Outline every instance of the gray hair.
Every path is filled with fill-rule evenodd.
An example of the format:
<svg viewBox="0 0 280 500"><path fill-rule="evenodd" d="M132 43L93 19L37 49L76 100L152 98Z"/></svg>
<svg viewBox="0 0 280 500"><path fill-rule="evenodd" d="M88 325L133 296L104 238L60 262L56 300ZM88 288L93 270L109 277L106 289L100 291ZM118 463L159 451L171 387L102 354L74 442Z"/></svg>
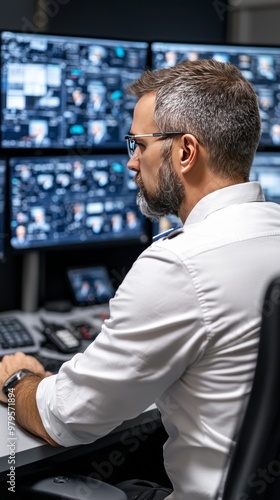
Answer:
<svg viewBox="0 0 280 500"><path fill-rule="evenodd" d="M209 59L205 60L201 59L196 61L185 61L173 67L156 71L146 70L140 78L127 87L127 92L140 98L145 94L151 92L156 92L156 99L154 119L160 131L183 131L194 135L207 151L209 168L215 173L223 177L234 180L241 177L246 182L249 178L250 169L259 142L261 125L258 103L258 98L250 82L244 77L239 69L230 63L223 63Z"/></svg>

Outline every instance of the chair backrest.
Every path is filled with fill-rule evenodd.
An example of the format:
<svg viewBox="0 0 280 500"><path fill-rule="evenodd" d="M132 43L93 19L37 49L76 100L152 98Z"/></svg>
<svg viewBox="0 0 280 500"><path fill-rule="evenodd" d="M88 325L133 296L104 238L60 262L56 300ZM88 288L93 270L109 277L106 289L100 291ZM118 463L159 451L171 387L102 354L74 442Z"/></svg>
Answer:
<svg viewBox="0 0 280 500"><path fill-rule="evenodd" d="M245 414L229 466L222 495L217 498L223 500L280 500L280 494L280 277L274 279L267 288L263 305L259 350L252 390L249 399Z"/></svg>

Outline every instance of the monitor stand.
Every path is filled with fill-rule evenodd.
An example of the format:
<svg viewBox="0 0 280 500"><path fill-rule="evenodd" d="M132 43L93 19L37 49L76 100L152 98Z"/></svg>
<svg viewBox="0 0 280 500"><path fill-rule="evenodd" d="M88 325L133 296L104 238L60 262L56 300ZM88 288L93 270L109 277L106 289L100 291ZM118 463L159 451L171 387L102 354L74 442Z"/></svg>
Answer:
<svg viewBox="0 0 280 500"><path fill-rule="evenodd" d="M40 253L36 251L32 251L27 253L23 256L22 269L22 279L21 302L21 307L22 311L27 312L34 312L38 310L39 301L40 275Z"/></svg>

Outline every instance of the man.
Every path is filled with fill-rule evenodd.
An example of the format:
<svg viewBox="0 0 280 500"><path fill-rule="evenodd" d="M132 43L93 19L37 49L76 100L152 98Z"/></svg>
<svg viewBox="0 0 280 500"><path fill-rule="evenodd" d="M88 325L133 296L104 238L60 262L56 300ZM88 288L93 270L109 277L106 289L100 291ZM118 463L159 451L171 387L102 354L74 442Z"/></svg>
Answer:
<svg viewBox="0 0 280 500"><path fill-rule="evenodd" d="M260 185L249 181L249 172L260 136L260 121L257 97L251 85L234 66L210 60L186 61L172 68L144 73L140 79L130 86L129 91L139 98L135 108L131 132L127 139L130 158L127 166L136 173L136 183L140 187L139 206L148 217L156 218L168 213L179 215L185 227L155 242L141 254L123 281L110 305L110 318L106 320L98 337L83 354L79 354L63 365L58 375L45 377L42 367L34 360L21 354L4 357L0 369L1 384L17 369L26 368L38 374L25 376L15 387L16 411L19 424L51 443L66 446L90 442L108 433L125 419L133 418L155 401L169 437L164 450L166 470L175 490L168 498L178 500L203 500L213 498L219 486L236 427L250 391L256 361L263 295L270 280L279 272L280 238L280 206L265 202ZM30 403L27 408L23 403L26 397Z"/></svg>

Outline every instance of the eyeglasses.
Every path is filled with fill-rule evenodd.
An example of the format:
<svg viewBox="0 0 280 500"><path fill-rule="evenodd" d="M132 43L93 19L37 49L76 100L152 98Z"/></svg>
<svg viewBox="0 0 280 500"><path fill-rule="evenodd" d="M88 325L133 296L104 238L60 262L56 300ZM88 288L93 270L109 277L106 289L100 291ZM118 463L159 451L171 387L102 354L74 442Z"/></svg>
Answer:
<svg viewBox="0 0 280 500"><path fill-rule="evenodd" d="M172 135L181 135L185 133L186 132L156 132L158 133L138 134L135 135L131 134L127 135L123 138L127 141L127 148L129 157L132 158L138 145L136 138L147 137L161 137L166 138Z"/></svg>

